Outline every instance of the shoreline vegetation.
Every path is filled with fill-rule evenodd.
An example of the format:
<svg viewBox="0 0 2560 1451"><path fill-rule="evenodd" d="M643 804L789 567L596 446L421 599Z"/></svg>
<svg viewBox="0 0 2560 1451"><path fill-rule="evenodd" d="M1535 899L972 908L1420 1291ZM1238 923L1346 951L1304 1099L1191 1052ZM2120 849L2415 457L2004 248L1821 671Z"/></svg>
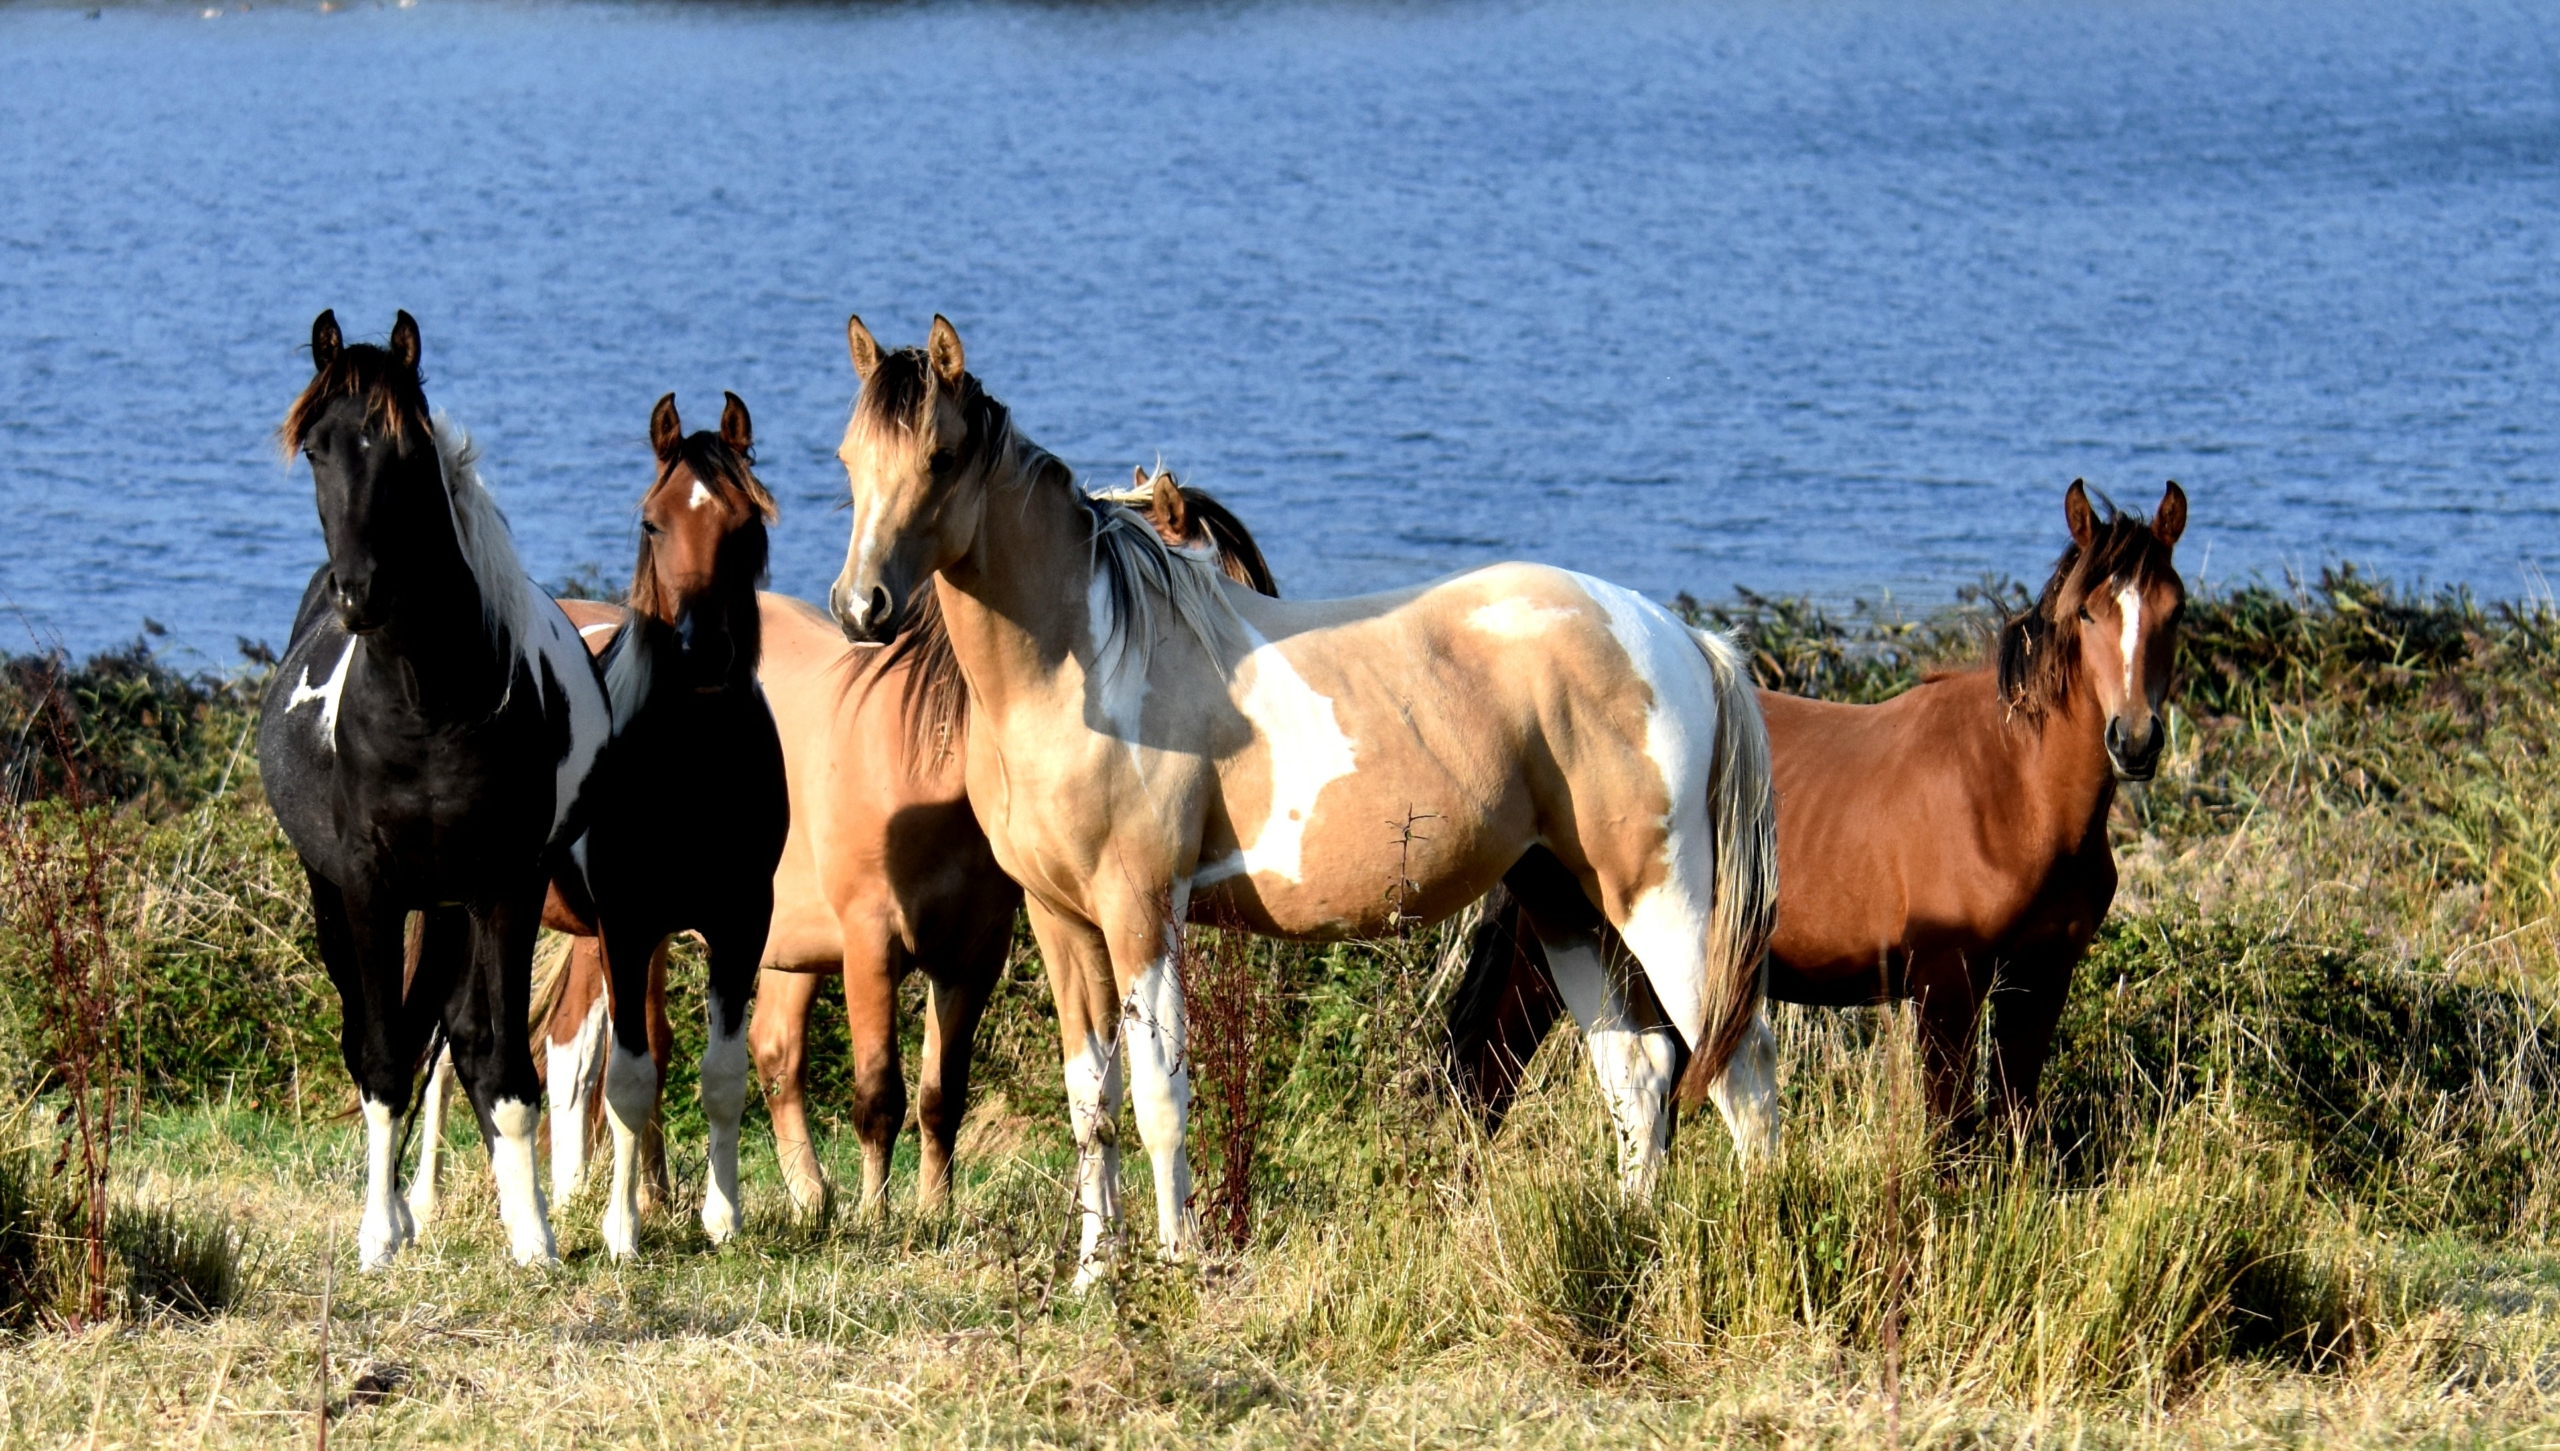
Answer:
<svg viewBox="0 0 2560 1451"><path fill-rule="evenodd" d="M388 1273L352 1271L361 1147L299 869L264 807L250 744L258 676L180 677L138 644L82 663L23 656L0 663L0 893L0 1441L224 1445L304 1436L325 1393L339 1434L406 1443L912 1442L1541 1444L1740 1440L1756 1444L2471 1444L2560 1423L2560 696L2560 612L2396 589L2348 569L2191 598L2160 777L2120 793L2112 824L2123 886L2072 992L2036 1137L1953 1155L1926 1143L1907 1016L1778 1009L1787 1145L1775 1169L1744 1181L1711 1114L1686 1121L1654 1202L1622 1202L1577 1036L1551 1039L1502 1138L1481 1142L1438 1085L1446 928L1381 943L1299 948L1195 929L1190 947L1202 1120L1193 1147L1222 1249L1177 1266L1131 1251L1097 1292L1073 1296L1065 1115L1043 973L1025 932L985 1025L951 1213L914 1210L914 1136L903 1137L888 1212L790 1219L758 1101L748 1110L746 1234L714 1252L693 1222L704 1159L691 1075L702 1037L699 964L678 953L668 1142L677 1189L626 1266L602 1257L596 1189L553 1209L564 1265L530 1273L507 1264L475 1130L456 1114L442 1218ZM1765 686L1870 701L1972 657L2017 586L1989 582L1924 615L1750 595L1681 609L1742 636ZM857 1184L840 1001L829 988L813 1023L810 1104L836 1184ZM102 1210L83 1188L77 1106L109 1124ZM65 1073L66 1032L86 1022L98 1069L83 1086ZM66 1018L82 985L111 989L112 1014ZM1131 1244L1152 1243L1151 1193L1129 1193Z"/></svg>

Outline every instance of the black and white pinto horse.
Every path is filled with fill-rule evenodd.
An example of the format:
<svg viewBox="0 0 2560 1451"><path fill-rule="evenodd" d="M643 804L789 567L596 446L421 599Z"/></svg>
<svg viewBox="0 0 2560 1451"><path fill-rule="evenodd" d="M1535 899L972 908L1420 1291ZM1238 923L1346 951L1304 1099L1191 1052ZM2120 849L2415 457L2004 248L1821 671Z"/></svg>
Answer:
<svg viewBox="0 0 2560 1451"><path fill-rule="evenodd" d="M329 563L312 578L263 702L258 754L270 804L307 870L321 953L343 1003L342 1056L359 1090L367 1135L367 1187L358 1245L365 1268L385 1267L416 1229L397 1187L397 1158L416 1076L433 1033L441 1026L487 1143L512 1252L519 1263L550 1262L556 1253L533 1157L541 1090L527 1044L531 959L547 887L580 827L585 787L610 734L603 681L566 617L524 574L497 506L478 480L468 436L428 411L419 374L419 329L402 311L386 346L345 345L330 311L312 325L313 378L286 416L283 445L309 458ZM404 929L412 911L422 918L415 975L404 980Z"/></svg>

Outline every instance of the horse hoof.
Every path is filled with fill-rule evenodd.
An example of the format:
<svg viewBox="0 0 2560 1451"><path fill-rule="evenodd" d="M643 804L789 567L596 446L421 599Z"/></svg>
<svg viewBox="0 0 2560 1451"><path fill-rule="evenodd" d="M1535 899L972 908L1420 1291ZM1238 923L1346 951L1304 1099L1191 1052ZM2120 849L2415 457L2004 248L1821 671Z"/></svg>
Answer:
<svg viewBox="0 0 2560 1451"><path fill-rule="evenodd" d="M740 1217L733 1206L706 1202L702 1212L702 1226L714 1245L724 1244L736 1236L740 1228Z"/></svg>

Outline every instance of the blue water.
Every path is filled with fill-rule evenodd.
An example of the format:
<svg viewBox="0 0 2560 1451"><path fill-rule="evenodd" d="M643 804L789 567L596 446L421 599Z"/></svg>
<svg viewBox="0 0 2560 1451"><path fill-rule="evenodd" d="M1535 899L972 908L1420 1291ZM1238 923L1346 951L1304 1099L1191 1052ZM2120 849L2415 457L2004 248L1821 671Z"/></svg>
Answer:
<svg viewBox="0 0 2560 1451"><path fill-rule="evenodd" d="M2227 581L2350 557L2399 576L2518 596L2560 560L2560 12L2523 4L2123 0L1739 0L1709 4L645 6L366 3L340 10L0 7L0 595L39 637L86 650L161 620L179 657L220 666L241 634L278 641L319 547L305 476L277 460L272 429L308 370L297 350L322 306L371 338L404 306L422 319L432 399L475 429L536 576L628 569L650 403L672 388L699 427L731 388L752 404L783 518L774 581L814 596L840 560L846 312L910 343L940 309L1032 435L1104 481L1159 456L1247 513L1292 593L1356 592L1508 556L1560 561L1660 595L1754 587L1937 600L1987 571L2036 574L2060 545L2059 490L2075 475L2145 504L2173 476L2194 496L2187 569Z"/></svg>

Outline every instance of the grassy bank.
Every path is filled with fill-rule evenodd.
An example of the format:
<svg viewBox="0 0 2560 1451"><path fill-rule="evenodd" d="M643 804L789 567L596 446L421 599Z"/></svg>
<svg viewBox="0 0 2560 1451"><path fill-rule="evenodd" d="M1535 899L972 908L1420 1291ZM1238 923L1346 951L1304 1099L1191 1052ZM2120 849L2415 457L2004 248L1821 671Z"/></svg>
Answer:
<svg viewBox="0 0 2560 1451"><path fill-rule="evenodd" d="M669 1100L679 1201L624 1267L600 1259L594 1195L556 1209L565 1265L546 1275L508 1269L473 1134L457 1119L454 1208L418 1251L384 1276L351 1274L359 1146L295 866L260 804L240 685L173 678L133 651L58 676L75 730L67 753L24 730L45 671L13 663L0 702L20 792L49 798L17 830L66 831L63 758L92 763L92 826L114 845L107 910L124 997L125 1121L113 1191L126 1234L117 1323L71 1335L33 1294L0 1361L0 1437L220 1444L307 1434L329 1255L338 1435L409 1441L960 1441L1515 1444L1739 1438L1761 1444L2204 1443L2469 1443L2560 1423L2549 1377L2560 1336L2560 1133L2553 894L2560 889L2558 619L2336 575L2302 591L2255 589L2192 602L2168 758L2113 823L2126 883L2065 1020L2042 1139L1956 1161L1926 1150L1901 1018L1783 1011L1784 1161L1744 1181L1711 1118L1685 1125L1655 1201L1622 1202L1576 1041L1551 1042L1503 1139L1481 1143L1447 1107L1432 1078L1439 936L1325 950L1214 942L1281 1010L1225 1056L1260 1070L1253 1229L1244 1248L1178 1267L1135 1257L1100 1293L1069 1294L1064 1115L1042 973L1025 945L990 1016L954 1212L914 1217L909 1143L889 1216L788 1223L760 1119L748 1131L749 1234L714 1253L690 1223L701 1159L688 1060L699 1038L697 974L679 970L679 1064ZM1926 617L1748 598L1701 612L1743 631L1769 684L1871 700L1972 651L2005 592L1986 588ZM32 1107L0 1125L25 1152L0 1164L0 1275L37 1289L66 1272L9 1247L58 1242L51 1115ZM55 1105L33 942L0 938L0 1067L12 1102ZM822 1007L815 1100L838 1182L853 1181L839 1017ZM1229 1106L1207 1105L1195 1152L1214 1174ZM1153 1198L1133 1152L1128 1201L1142 1237Z"/></svg>

